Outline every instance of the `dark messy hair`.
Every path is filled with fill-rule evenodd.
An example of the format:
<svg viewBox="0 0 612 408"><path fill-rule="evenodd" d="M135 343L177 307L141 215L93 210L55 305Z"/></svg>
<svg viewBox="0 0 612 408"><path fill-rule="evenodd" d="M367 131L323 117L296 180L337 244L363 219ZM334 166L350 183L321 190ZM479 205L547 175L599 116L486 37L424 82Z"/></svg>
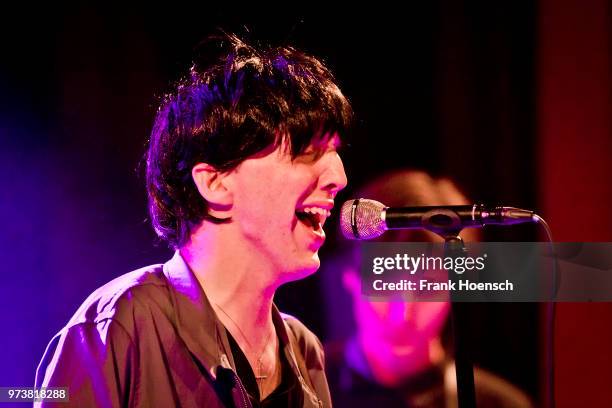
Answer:
<svg viewBox="0 0 612 408"><path fill-rule="evenodd" d="M157 234L175 248L183 246L189 238L191 230L205 219L217 220L208 215L207 203L198 192L191 174L193 166L201 162L207 163L222 171L232 170L247 158L271 146L287 145L293 158L297 157L316 139L333 133L344 134L350 124L352 113L350 105L339 89L332 74L319 60L292 47L266 47L250 45L233 34L223 34L209 38L200 45L194 63L188 76L178 82L174 90L164 97L156 116L149 142L146 163L146 181L151 219Z"/></svg>

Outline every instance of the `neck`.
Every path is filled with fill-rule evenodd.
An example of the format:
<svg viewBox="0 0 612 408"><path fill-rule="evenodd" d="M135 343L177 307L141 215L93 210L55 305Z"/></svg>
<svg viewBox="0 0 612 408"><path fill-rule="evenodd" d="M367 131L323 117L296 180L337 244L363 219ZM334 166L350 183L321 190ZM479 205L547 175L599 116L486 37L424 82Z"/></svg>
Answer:
<svg viewBox="0 0 612 408"><path fill-rule="evenodd" d="M193 272L216 313L217 317L231 334L244 353L254 372L262 399L271 393L280 383L279 344L272 318L272 308L275 291L281 283L279 279L280 274L262 258L258 251L236 238L230 224L212 224L204 222L192 235L188 244L180 249L181 255Z"/></svg>
<svg viewBox="0 0 612 408"><path fill-rule="evenodd" d="M220 225L205 224L193 234L188 244L180 249L180 253L192 270L214 308L218 317L230 331L241 345L244 341L241 335L247 338L253 348L258 349L274 329L271 312L274 294L278 285L270 268L265 268L259 260L252 259L247 255L252 252L240 247L227 236L229 232ZM201 230L206 228L206 234ZM232 241L232 245L226 244Z"/></svg>
<svg viewBox="0 0 612 408"><path fill-rule="evenodd" d="M365 335L358 336L358 343L366 359L368 365L375 380L382 385L390 387L396 386L412 376L421 372L434 365L441 363L444 358L444 350L438 337L426 342L413 344L406 346L399 346L388 343L379 339L372 339Z"/></svg>

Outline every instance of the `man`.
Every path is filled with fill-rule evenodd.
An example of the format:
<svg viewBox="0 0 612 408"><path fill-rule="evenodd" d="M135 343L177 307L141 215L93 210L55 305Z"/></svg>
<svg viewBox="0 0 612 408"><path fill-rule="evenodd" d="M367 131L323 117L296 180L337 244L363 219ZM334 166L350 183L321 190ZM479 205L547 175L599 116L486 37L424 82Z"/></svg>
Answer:
<svg viewBox="0 0 612 408"><path fill-rule="evenodd" d="M380 406L389 407L413 407L432 408L457 406L457 394L453 361L444 344L443 333L450 310L449 302L370 301L362 295L359 274L360 246L352 240L335 262L341 270L343 286L349 294L355 323L355 331L348 342L331 344L327 349L327 365L333 400L337 406L364 407ZM374 199L392 207L467 204L467 200L449 179L435 179L422 171L400 170L375 178L360 189L356 196ZM532 407L529 399L518 389L497 376L477 368L475 374L477 407ZM443 242L442 238L429 231L413 230L387 231L380 239L392 242L412 241L421 242ZM465 241L479 240L478 230L466 229L460 234Z"/></svg>
<svg viewBox="0 0 612 408"><path fill-rule="evenodd" d="M149 143L147 159L147 184L152 222L158 235L177 250L173 258L164 265L155 265L123 275L95 291L50 344L37 373L37 386L68 387L70 406L130 407L331 406L320 344L315 335L294 318L280 314L272 302L275 291L281 284L313 274L319 267L318 251L326 238L322 228L334 204L334 197L347 183L343 165L337 153L340 137L349 125L352 110L327 69L318 60L292 48L256 48L229 34L202 43L200 54L189 75L164 100L157 115Z"/></svg>

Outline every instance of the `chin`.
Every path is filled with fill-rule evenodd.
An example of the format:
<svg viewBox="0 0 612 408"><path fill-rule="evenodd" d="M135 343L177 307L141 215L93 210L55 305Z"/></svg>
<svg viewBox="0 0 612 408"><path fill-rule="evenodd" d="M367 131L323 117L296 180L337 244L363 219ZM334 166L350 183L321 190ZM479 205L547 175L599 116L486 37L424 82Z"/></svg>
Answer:
<svg viewBox="0 0 612 408"><path fill-rule="evenodd" d="M317 272L320 266L320 262L318 254L314 254L313 257L305 261L298 266L288 269L288 272L285 272L284 277L284 282L288 282L300 280L312 275Z"/></svg>

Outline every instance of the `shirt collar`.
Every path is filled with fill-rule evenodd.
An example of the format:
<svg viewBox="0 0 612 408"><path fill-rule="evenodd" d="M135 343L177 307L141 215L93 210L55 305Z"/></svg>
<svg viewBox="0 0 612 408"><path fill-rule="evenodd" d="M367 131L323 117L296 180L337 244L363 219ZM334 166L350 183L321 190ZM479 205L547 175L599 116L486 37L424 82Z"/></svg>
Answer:
<svg viewBox="0 0 612 408"><path fill-rule="evenodd" d="M193 273L178 251L173 256L163 267L163 272L170 285L173 300L178 333L185 343L187 347L212 376L216 376L216 369L219 365L229 368L233 367L233 361L229 361L228 355L232 357L225 329L216 316L201 286Z"/></svg>
<svg viewBox="0 0 612 408"><path fill-rule="evenodd" d="M163 273L170 284L176 317L177 329L180 337L184 340L187 347L211 375L216 376L216 367L221 366L235 370L235 366L225 327L218 319L207 297L195 275L177 250L174 255L163 267ZM284 352L296 374L301 378L299 367L293 348L297 346L294 338L289 336L287 324L275 305L272 305L272 317L280 342L279 346Z"/></svg>

